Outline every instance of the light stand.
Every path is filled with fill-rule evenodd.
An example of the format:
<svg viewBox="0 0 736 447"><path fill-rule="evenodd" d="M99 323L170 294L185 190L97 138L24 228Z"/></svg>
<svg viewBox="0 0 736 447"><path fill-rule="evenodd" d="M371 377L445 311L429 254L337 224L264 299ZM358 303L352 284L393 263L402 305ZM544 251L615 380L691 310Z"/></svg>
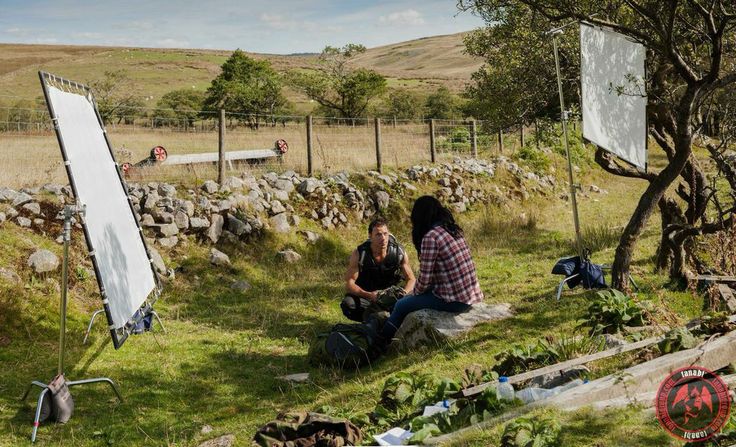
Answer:
<svg viewBox="0 0 736 447"><path fill-rule="evenodd" d="M57 374L62 376L64 372L65 342L65 334L67 303L68 279L68 254L71 235L71 222L74 215L77 214L83 219L85 211L84 206L74 205L66 205L64 209L63 240L63 256L62 279L60 307L60 324L59 347L59 354ZM44 398L49 391L48 385L39 381L32 381L26 390L21 400L25 400L34 385L42 389L38 397L33 426L31 441L35 442L38 428L42 404ZM111 379L104 377L72 381L65 381L66 385L69 387L93 383L103 382L108 383L113 390L120 402L124 401L115 383Z"/></svg>

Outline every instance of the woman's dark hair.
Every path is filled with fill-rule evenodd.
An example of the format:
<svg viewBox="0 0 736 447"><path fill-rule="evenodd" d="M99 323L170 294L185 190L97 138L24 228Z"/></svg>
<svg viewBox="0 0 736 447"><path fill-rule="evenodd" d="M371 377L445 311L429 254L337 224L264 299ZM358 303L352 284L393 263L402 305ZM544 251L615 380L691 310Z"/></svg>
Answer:
<svg viewBox="0 0 736 447"><path fill-rule="evenodd" d="M446 208L433 196L422 196L415 201L411 214L412 230L412 241L418 253L420 253L422 239L434 226L439 225L449 232L455 238L461 237L463 233L461 228L457 225L450 211Z"/></svg>

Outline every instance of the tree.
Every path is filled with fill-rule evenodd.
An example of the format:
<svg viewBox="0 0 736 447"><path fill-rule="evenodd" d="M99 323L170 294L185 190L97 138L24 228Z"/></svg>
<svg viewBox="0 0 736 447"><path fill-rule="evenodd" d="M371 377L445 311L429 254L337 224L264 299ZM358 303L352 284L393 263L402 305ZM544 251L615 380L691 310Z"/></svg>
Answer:
<svg viewBox="0 0 736 447"><path fill-rule="evenodd" d="M204 98L204 93L194 90L185 88L171 91L163 95L157 104L156 115L157 118L162 118L166 120L185 121L189 126L193 126L200 112L203 108Z"/></svg>
<svg viewBox="0 0 736 447"><path fill-rule="evenodd" d="M287 101L282 92L282 83L281 78L272 68L270 62L263 60L256 60L248 56L238 48L222 65L222 71L212 82L206 93L204 108L210 118L220 109L239 114L238 120L247 123L252 127L258 127L260 120L258 115L273 115L279 113L287 105Z"/></svg>
<svg viewBox="0 0 736 447"><path fill-rule="evenodd" d="M341 48L327 46L319 56L320 68L315 72L292 71L289 76L291 85L319 104L324 109L344 118L358 118L364 116L370 101L386 91L386 81L383 76L372 70L349 67L348 62L355 56L366 51L365 47L357 44L349 44Z"/></svg>
<svg viewBox="0 0 736 447"><path fill-rule="evenodd" d="M90 81L89 85L94 95L101 118L105 123L117 117L119 123L129 116L142 116L143 112L141 109L143 102L139 96L134 93L135 89L130 79L125 71L105 71L103 78Z"/></svg>
<svg viewBox="0 0 736 447"><path fill-rule="evenodd" d="M528 15L538 14L559 25L572 20L580 20L612 29L644 44L647 48L647 78L649 135L655 139L666 155L666 165L659 171L642 172L631 169L600 149L596 150L596 161L606 170L617 175L642 179L649 182L621 236L613 264L613 287L625 289L628 285L628 275L635 245L653 211L659 206L665 227L659 255L671 260L671 273L675 276L684 276L688 273L684 258L694 256L692 249L688 254L688 239L697 234L721 231L733 222L734 208L722 209L716 205L699 162L692 149L693 141L700 131L703 108L716 97L736 83L736 72L731 62L736 54L736 38L734 31L736 12L732 3L721 0L688 0L684 1L630 0L604 2L559 0L460 0L460 7L473 9L491 25L500 17L504 17L511 4L517 8L525 7ZM664 193L680 178L675 192L686 208Z"/></svg>
<svg viewBox="0 0 736 447"><path fill-rule="evenodd" d="M418 93L405 89L396 88L390 90L388 94L384 99L380 110L380 114L389 119L395 118L398 119L415 119L421 117L423 114L424 105L421 97Z"/></svg>
<svg viewBox="0 0 736 447"><path fill-rule="evenodd" d="M441 119L453 119L458 117L458 99L450 92L448 88L444 86L440 86L436 91L427 97L425 102L426 118Z"/></svg>
<svg viewBox="0 0 736 447"><path fill-rule="evenodd" d="M465 37L466 49L469 55L484 59L484 65L472 75L472 82L465 88L464 95L467 100L466 114L489 122L491 128L504 129L512 126L529 124L540 116L559 117L559 107L554 58L545 31L552 28L551 21L540 14L532 14L527 7L518 3L506 6L502 14L497 14L492 26L477 30ZM580 103L577 84L577 74L579 67L579 42L575 33L567 32L561 36L560 55L563 84L566 100L571 107Z"/></svg>

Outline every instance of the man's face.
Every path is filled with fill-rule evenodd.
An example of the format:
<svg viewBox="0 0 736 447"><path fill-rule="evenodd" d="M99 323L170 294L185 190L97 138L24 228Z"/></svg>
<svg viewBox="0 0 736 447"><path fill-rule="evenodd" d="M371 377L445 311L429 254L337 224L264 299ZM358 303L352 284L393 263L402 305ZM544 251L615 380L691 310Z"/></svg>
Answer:
<svg viewBox="0 0 736 447"><path fill-rule="evenodd" d="M371 245L375 247L379 247L383 249L387 247L389 240L389 231L387 225L376 225L373 229L370 235Z"/></svg>

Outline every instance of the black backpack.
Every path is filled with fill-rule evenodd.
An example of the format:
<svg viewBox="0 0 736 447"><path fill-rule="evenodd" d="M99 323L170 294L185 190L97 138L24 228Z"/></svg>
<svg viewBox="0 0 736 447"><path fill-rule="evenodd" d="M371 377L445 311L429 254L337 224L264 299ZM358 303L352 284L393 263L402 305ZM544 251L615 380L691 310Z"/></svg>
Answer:
<svg viewBox="0 0 736 447"><path fill-rule="evenodd" d="M310 347L308 355L309 361L313 366L328 365L344 368L359 368L370 363L382 354L376 324L345 324L339 323L332 327L330 331L317 336Z"/></svg>

